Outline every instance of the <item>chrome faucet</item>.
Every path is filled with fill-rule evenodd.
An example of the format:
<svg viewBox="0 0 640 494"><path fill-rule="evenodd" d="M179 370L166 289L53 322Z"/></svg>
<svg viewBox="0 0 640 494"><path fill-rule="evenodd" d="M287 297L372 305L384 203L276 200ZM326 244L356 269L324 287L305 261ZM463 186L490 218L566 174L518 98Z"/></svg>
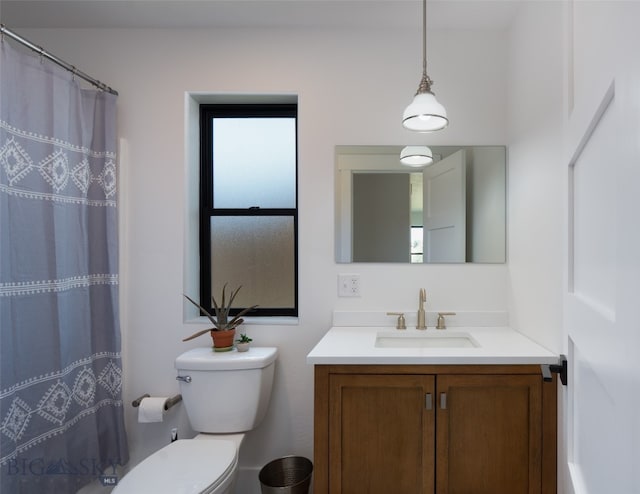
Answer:
<svg viewBox="0 0 640 494"><path fill-rule="evenodd" d="M419 295L419 308L417 314L417 322L416 329L423 330L427 329L426 323L426 319L424 307L424 303L426 302L426 292L424 288L421 288Z"/></svg>

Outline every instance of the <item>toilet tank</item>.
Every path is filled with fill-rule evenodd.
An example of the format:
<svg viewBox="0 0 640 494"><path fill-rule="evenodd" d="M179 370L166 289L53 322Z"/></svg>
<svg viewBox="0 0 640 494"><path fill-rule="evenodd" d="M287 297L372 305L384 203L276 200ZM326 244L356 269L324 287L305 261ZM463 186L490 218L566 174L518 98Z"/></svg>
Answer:
<svg viewBox="0 0 640 494"><path fill-rule="evenodd" d="M263 419L268 406L272 388L277 349L272 347L252 347L246 352L214 352L211 347L192 349L178 356L175 362L182 398L192 428L197 432L210 433L232 433L249 431L256 427Z"/></svg>

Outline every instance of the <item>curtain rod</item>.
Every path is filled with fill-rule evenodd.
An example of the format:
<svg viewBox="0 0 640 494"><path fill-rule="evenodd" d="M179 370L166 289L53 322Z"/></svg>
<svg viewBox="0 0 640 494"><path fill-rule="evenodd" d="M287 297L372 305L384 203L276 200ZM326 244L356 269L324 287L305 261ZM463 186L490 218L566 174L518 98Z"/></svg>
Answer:
<svg viewBox="0 0 640 494"><path fill-rule="evenodd" d="M4 24L0 24L0 32L2 36L6 35L44 57L48 59L77 76L83 79L103 91L116 95L118 95L118 92L102 82L91 77L74 66L62 60L55 56L9 29Z"/></svg>

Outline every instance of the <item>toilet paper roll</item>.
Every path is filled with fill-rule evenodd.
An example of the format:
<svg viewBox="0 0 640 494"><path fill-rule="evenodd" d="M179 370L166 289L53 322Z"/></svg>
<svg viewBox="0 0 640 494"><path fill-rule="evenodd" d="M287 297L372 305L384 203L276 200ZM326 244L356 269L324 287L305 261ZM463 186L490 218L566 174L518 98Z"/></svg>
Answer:
<svg viewBox="0 0 640 494"><path fill-rule="evenodd" d="M138 422L143 423L162 422L165 411L165 404L169 397L146 397L141 400L138 412Z"/></svg>

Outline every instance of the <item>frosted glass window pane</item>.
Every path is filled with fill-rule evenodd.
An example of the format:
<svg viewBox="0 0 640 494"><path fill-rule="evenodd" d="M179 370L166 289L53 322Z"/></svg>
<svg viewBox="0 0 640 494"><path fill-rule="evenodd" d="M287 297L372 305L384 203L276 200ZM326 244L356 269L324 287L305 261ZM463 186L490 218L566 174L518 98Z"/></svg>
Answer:
<svg viewBox="0 0 640 494"><path fill-rule="evenodd" d="M295 261L294 222L291 216L217 216L211 218L211 251L212 267L211 271L212 289L214 296L219 295L225 283L229 282L229 288L243 286L234 302L234 307L245 307L257 304L262 308L293 308L295 304Z"/></svg>
<svg viewBox="0 0 640 494"><path fill-rule="evenodd" d="M296 118L213 118L213 192L214 208L247 208L256 206L263 208L295 208L296 152Z"/></svg>

